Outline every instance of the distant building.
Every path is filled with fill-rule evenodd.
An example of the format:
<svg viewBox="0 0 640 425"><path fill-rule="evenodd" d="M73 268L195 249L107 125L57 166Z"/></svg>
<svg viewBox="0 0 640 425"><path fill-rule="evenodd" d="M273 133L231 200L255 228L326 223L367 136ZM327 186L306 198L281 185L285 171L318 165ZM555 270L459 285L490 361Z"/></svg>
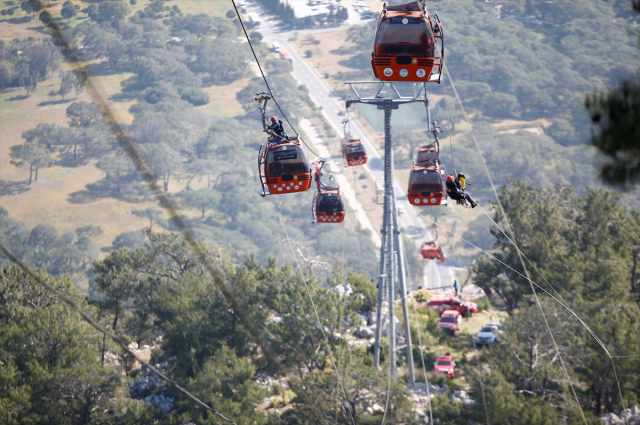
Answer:
<svg viewBox="0 0 640 425"><path fill-rule="evenodd" d="M280 0L280 3L285 5L292 10L294 21L294 25L298 27L306 27L316 25L331 19L331 17L335 17L337 10L343 6L338 2L327 0Z"/></svg>

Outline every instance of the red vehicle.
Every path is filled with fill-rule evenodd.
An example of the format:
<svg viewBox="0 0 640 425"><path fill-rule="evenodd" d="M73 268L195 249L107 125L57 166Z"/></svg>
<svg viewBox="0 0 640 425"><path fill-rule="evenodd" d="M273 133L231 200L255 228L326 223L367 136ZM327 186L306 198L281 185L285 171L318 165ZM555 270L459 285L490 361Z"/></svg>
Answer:
<svg viewBox="0 0 640 425"><path fill-rule="evenodd" d="M293 61L293 60L291 56L286 50L280 48L279 53L282 59L289 61L291 64Z"/></svg>
<svg viewBox="0 0 640 425"><path fill-rule="evenodd" d="M444 330L448 334L455 337L455 333L460 329L461 315L458 311L454 310L446 310L441 314L440 320L437 324L437 326Z"/></svg>
<svg viewBox="0 0 640 425"><path fill-rule="evenodd" d="M276 195L297 192L303 192L309 189L311 184L311 170L306 153L300 142L302 140L297 137L289 137L289 141L278 144L271 144L259 152L259 162L260 178L263 190L262 192L263 196L270 195Z"/></svg>
<svg viewBox="0 0 640 425"><path fill-rule="evenodd" d="M429 81L440 82L440 78L444 52L442 25L437 14L432 15L416 1L405 4L389 6L385 3L376 27L374 47L372 54L372 65L375 77L383 81L405 81L422 82ZM439 57L436 51L436 39L440 39L441 44ZM437 73L433 72L435 68L439 69Z"/></svg>
<svg viewBox="0 0 640 425"><path fill-rule="evenodd" d="M478 313L477 303L461 301L458 297L450 297L448 298L433 298L427 301L427 307L434 310L442 312L446 310L454 310L458 311L462 315L466 315L471 316L471 313Z"/></svg>
<svg viewBox="0 0 640 425"><path fill-rule="evenodd" d="M308 158L299 136L290 137L283 133L278 136L267 124L266 106L271 97L266 93L259 93L255 100L260 104L263 126L263 130L268 136L266 147L261 145L258 158L259 175L262 188L262 196L271 195L276 195L295 192L302 192L308 190L311 184L311 170Z"/></svg>
<svg viewBox="0 0 640 425"><path fill-rule="evenodd" d="M421 253L422 257L426 260L431 260L438 259L442 262L445 262L445 257L442 248L437 245L435 241L430 242L426 242L422 244Z"/></svg>
<svg viewBox="0 0 640 425"><path fill-rule="evenodd" d="M411 204L418 205L447 205L446 180L445 182L446 171L439 159L439 146L437 142L427 145L421 146L418 151L416 161L412 167L409 180L408 197Z"/></svg>
<svg viewBox="0 0 640 425"><path fill-rule="evenodd" d="M429 163L424 166L420 164L414 164L411 170L408 193L408 197L411 204L416 205L447 205L447 200L446 183L444 178L444 168L434 163Z"/></svg>
<svg viewBox="0 0 640 425"><path fill-rule="evenodd" d="M339 223L343 221L345 217L344 205L340 191L338 188L330 188L326 189L322 189L316 193L312 204L313 222L334 223Z"/></svg>
<svg viewBox="0 0 640 425"><path fill-rule="evenodd" d="M448 378L454 378L455 368L455 363L449 353L444 356L439 356L434 364L434 371L441 373L445 373Z"/></svg>
<svg viewBox="0 0 640 425"><path fill-rule="evenodd" d="M362 143L359 139L348 139L343 149L343 153L344 159L348 166L363 165L367 163L367 157L366 152Z"/></svg>

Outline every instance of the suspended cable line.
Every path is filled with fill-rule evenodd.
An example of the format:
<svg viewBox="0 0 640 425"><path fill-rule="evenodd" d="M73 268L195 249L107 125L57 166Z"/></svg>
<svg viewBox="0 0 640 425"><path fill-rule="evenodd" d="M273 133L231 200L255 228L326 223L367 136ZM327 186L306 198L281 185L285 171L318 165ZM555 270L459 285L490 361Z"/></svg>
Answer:
<svg viewBox="0 0 640 425"><path fill-rule="evenodd" d="M43 287L69 305L88 323L94 328L119 345L126 352L166 382L173 386L199 405L210 411L224 421L235 425L236 423L205 403L185 389L158 369L150 364L139 356L132 350L128 346L125 342L115 335L111 333L101 325L90 315L83 310L73 299L46 282L34 273L29 267L24 264L17 258L0 242L0 249L7 257L24 271L28 275Z"/></svg>
<svg viewBox="0 0 640 425"><path fill-rule="evenodd" d="M281 364L279 357L272 348L252 317L247 313L233 293L227 286L221 271L215 268L207 258L207 254L196 241L195 234L187 227L178 214L177 204L165 195L162 189L156 183L155 178L156 172L146 162L136 146L125 133L117 119L106 102L98 92L97 87L81 65L81 63L74 53L56 21L51 21L50 28L55 35L56 44L65 50L70 61L79 65L78 70L88 87L87 91L96 103L100 105L105 116L105 120L118 139L126 154L132 161L153 195L169 216L169 220L174 224L179 233L183 235L188 244L210 274L214 283L223 296L268 360L288 382L290 387L311 410L321 424L328 424L320 413L313 401L299 385L288 377ZM22 263L17 263L24 271L29 272ZM0 245L4 252L4 247Z"/></svg>
<svg viewBox="0 0 640 425"><path fill-rule="evenodd" d="M265 84L270 94L271 98L274 102L282 115L295 133L299 135L298 131L295 128L291 123L286 115L278 103L270 87L256 53L252 44L241 16L239 11L235 4L234 0L231 0L237 16L241 25L247 41L255 59ZM316 156L319 156L305 143L303 138L302 141L309 150Z"/></svg>
<svg viewBox="0 0 640 425"><path fill-rule="evenodd" d="M415 296L412 301L412 303L418 339L418 347L420 351L421 356L421 361L427 394L427 398L429 411L429 416L430 420L429 424L434 424L433 417L431 401L431 397L429 383L427 376L426 367L424 357L423 348L421 340L421 334L419 322L417 313ZM404 252L405 262L407 269L407 274L410 275L410 267L407 255L405 250Z"/></svg>
<svg viewBox="0 0 640 425"><path fill-rule="evenodd" d="M318 314L317 310L305 278L296 255L294 249L283 222L281 218L279 218L282 227L292 252L302 279L315 314L318 325L321 331L328 349L331 359L335 365L336 376L337 376L345 401L347 404L347 408L352 424L356 425L350 409L348 407L349 401L345 391L342 379L338 370L338 365L333 354L323 326Z"/></svg>
<svg viewBox="0 0 640 425"><path fill-rule="evenodd" d="M481 252L521 277L527 279L525 275L518 271L501 260L485 250L445 227L439 224L425 215L416 212L416 215L426 220L458 239L477 249ZM580 322L607 354L610 357L616 358L616 356L611 356L606 346L575 312L575 311L543 287L541 286L533 280L528 281L563 307L580 321ZM640 357L640 355L633 355L631 356L617 356L620 357ZM374 188L370 185L363 183L369 187Z"/></svg>

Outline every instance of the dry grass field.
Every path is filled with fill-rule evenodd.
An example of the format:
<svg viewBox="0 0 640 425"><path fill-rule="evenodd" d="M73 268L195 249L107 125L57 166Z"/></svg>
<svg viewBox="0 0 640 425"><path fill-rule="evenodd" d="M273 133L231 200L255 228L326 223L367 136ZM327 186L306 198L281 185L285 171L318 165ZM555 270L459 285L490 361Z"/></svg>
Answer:
<svg viewBox="0 0 640 425"><path fill-rule="evenodd" d="M95 166L95 161L76 167L62 167L56 165L38 170L38 180L28 185L29 169L16 167L10 163L10 147L23 142L21 134L25 131L36 127L38 123L50 123L67 127L66 108L74 101L95 102L98 95L120 124L127 125L134 120L128 109L137 101L118 96L122 91L122 83L135 74L125 72L108 75L98 75L91 77L91 84L96 87L96 92L91 92L90 85L85 86L85 91L76 98L70 93L64 100L59 96L48 96L49 92L58 90L60 83L57 73L39 84L35 92L27 97L25 89L8 89L0 92L0 206L8 210L11 215L23 221L30 227L43 223L53 224L61 233L89 224L99 225L105 232L94 240L99 248L109 246L116 235L148 226L148 221L132 216L131 211L157 206L157 202L142 193L135 201L110 197L94 198L87 195L86 187L102 180L106 175ZM236 98L237 92L246 86L250 80L249 75L231 85L203 87L210 97L209 104L194 108L197 112L232 117L245 113ZM0 19L0 40L6 43L14 39L49 37L37 15L31 20L24 19L24 14L18 7L12 20ZM206 13L218 16L223 15L230 9L228 3L196 0L167 2L168 7L177 4L185 14L194 13ZM79 13L67 23L72 27L87 20L85 13ZM169 186L170 193L181 190L187 183L174 179ZM62 2L52 3L47 9L54 17L59 16ZM80 66L76 63L62 62L62 69L68 70ZM131 9L142 10L150 2L140 1ZM4 1L2 7L15 6L16 2Z"/></svg>

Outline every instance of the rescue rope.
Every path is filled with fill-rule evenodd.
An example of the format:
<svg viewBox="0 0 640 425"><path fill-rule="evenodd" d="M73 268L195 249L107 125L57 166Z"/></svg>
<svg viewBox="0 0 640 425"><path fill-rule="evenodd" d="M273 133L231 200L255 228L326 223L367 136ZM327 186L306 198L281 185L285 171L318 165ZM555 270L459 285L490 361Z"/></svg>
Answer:
<svg viewBox="0 0 640 425"><path fill-rule="evenodd" d="M446 80L443 79L443 86L445 105L447 117L447 125L449 136L451 153L454 179L456 177L457 173L455 165L455 161L454 154L452 138L451 122L448 101L446 93Z"/></svg>
<svg viewBox="0 0 640 425"><path fill-rule="evenodd" d="M345 391L342 379L338 370L338 364L335 360L327 337L316 307L311 294L296 254L281 217L279 217L280 222L290 247L295 260L303 282L314 311L318 325L322 333L332 361L335 365L336 376L337 376L344 398L347 404L347 410L351 419L351 422L355 425L355 421L352 415L351 410L348 406L349 405L349 401Z"/></svg>
<svg viewBox="0 0 640 425"><path fill-rule="evenodd" d="M488 178L496 199L501 213L505 221L505 227L512 237L511 243L517 250L518 257L525 273L526 278L529 282L537 304L543 316L545 324L553 343L554 347L558 353L561 365L566 378L569 384L585 424L587 424L586 418L583 411L571 380L565 365L563 357L558 350L558 346L549 324L545 313L536 291L533 285L522 254L515 242L515 236L503 207L496 188L479 145L472 125L467 115L449 71L445 65L444 69L450 81L454 93L464 117L470 128L471 136Z"/></svg>
<svg viewBox="0 0 640 425"><path fill-rule="evenodd" d="M240 13L235 4L235 0L231 0L237 16L241 25L247 41L257 64L265 84L270 94L271 98L274 102L282 115L295 133L299 135L298 131L295 128L291 123L286 115L278 103L270 87L256 53L250 39L243 21L241 17ZM318 156L307 144L303 139L301 139L303 143L314 155Z"/></svg>
<svg viewBox="0 0 640 425"><path fill-rule="evenodd" d="M622 356L611 356L606 346L591 329L577 314L574 310L532 279L528 281L559 304L576 318L582 325L592 336L597 343L601 346L608 356L613 358L636 357L640 357L640 355ZM477 249L481 252L521 277L527 280L527 276L518 271L483 249L445 227L439 224L425 215L416 212L416 215L424 219L458 239ZM373 189L372 185L364 184ZM389 195L383 194L384 197Z"/></svg>
<svg viewBox="0 0 640 425"><path fill-rule="evenodd" d="M483 399L484 412L485 412L486 425L490 425L489 417L487 408L487 404L482 376L482 373L480 368L478 351L474 339L473 341L473 336L470 336L475 353L476 352L475 356L477 370Z"/></svg>
<svg viewBox="0 0 640 425"><path fill-rule="evenodd" d="M427 376L423 350L422 349L421 335L419 322L417 312L416 305L416 301L413 297L412 303L416 327L418 338L418 347L420 351L421 356L421 361L425 383L427 391L427 397L429 412L430 421L429 424L434 424L433 417L431 402L431 397L429 383ZM406 250L403 250L407 272L408 275L410 275L410 267L407 255Z"/></svg>

